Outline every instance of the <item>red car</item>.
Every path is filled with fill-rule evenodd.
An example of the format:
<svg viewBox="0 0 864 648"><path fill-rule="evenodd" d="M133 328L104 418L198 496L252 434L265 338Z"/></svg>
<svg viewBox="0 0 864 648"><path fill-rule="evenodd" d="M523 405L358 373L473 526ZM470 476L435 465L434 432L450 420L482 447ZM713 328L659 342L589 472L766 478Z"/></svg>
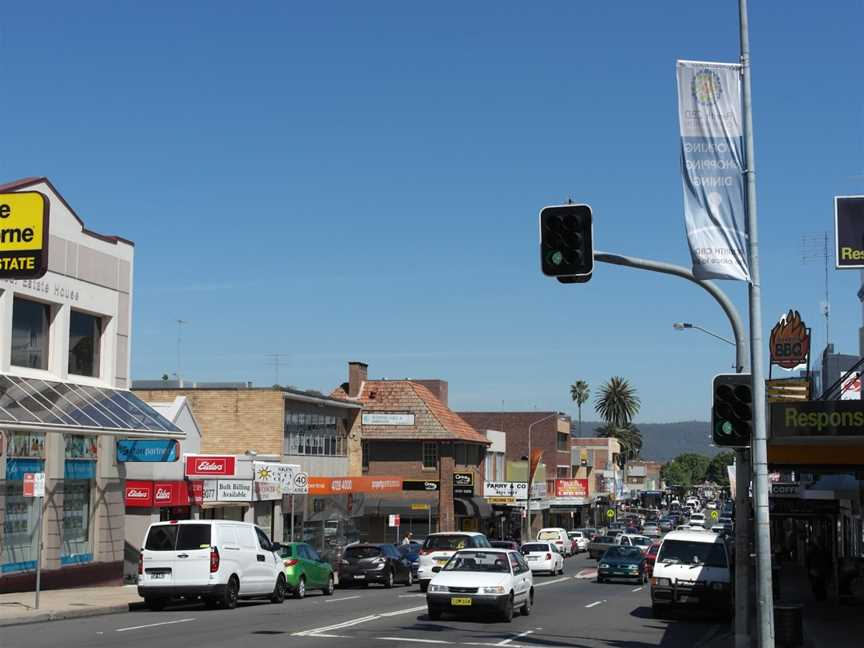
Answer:
<svg viewBox="0 0 864 648"><path fill-rule="evenodd" d="M658 555L660 544L659 542L652 544L649 548L646 554L646 570L649 577L653 576L653 570L657 555Z"/></svg>

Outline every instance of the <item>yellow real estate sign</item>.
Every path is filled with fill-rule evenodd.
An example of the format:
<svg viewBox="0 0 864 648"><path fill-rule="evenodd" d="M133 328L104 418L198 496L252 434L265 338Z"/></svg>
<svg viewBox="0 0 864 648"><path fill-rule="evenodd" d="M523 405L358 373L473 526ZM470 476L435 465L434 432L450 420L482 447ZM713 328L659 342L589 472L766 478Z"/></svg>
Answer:
<svg viewBox="0 0 864 648"><path fill-rule="evenodd" d="M48 242L49 204L47 199L43 194L36 192L14 192L0 194L0 279L29 279L40 278L46 273L48 264Z"/></svg>

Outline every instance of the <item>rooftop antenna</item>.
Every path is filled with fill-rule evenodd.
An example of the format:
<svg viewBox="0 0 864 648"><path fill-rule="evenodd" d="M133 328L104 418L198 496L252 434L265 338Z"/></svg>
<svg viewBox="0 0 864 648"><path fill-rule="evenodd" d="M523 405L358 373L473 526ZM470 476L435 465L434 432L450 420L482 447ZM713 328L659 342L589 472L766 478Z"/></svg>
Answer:
<svg viewBox="0 0 864 648"><path fill-rule="evenodd" d="M830 307L829 284L829 263L831 256L829 249L829 235L827 231L805 234L801 238L801 260L804 265L815 262L824 264L825 299L821 306L822 314L825 319L825 329L826 333L825 348L830 342Z"/></svg>
<svg viewBox="0 0 864 648"><path fill-rule="evenodd" d="M180 388L183 387L181 355L182 329L183 326L189 323L188 321L180 319L176 319L177 327L177 369L176 373Z"/></svg>
<svg viewBox="0 0 864 648"><path fill-rule="evenodd" d="M281 385L280 380L280 368L284 363L287 367L287 360L290 354L284 353L271 353L265 354L268 359L267 364L274 367L275 381L274 385Z"/></svg>

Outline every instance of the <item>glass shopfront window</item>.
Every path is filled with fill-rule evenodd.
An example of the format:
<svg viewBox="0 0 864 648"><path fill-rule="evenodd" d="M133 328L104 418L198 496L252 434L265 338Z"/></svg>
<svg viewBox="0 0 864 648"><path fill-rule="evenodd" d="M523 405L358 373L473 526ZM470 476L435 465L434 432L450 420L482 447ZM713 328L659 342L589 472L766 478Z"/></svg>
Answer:
<svg viewBox="0 0 864 648"><path fill-rule="evenodd" d="M21 298L15 296L13 304L13 314L11 344L11 365L46 370L48 366L48 350L50 311L49 305Z"/></svg>
<svg viewBox="0 0 864 648"><path fill-rule="evenodd" d="M7 451L6 466L6 479L2 492L5 497L5 515L3 528L2 549L0 556L0 573L4 573L35 569L38 546L36 532L39 512L36 498L23 496L23 478L25 473L44 472L45 433L7 432L5 446Z"/></svg>
<svg viewBox="0 0 864 648"><path fill-rule="evenodd" d="M317 413L310 413L286 409L284 438L284 454L301 455L330 456L347 456L347 437L345 420L341 418Z"/></svg>
<svg viewBox="0 0 864 648"><path fill-rule="evenodd" d="M70 374L99 377L100 352L102 329L102 319L96 316L72 310L70 316L69 352L68 361L68 370Z"/></svg>
<svg viewBox="0 0 864 648"><path fill-rule="evenodd" d="M90 528L92 481L95 477L96 460L98 456L98 444L95 436L75 435L64 435L65 447L63 515L61 565L92 561L92 552Z"/></svg>

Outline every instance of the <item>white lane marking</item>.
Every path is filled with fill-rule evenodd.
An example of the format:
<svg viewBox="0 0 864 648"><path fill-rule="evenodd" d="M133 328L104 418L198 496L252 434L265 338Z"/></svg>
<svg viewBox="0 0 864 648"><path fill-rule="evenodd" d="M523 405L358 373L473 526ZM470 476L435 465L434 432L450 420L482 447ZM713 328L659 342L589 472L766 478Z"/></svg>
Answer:
<svg viewBox="0 0 864 648"><path fill-rule="evenodd" d="M322 638L349 638L349 636L345 635L329 634L315 633L313 634L303 635L306 636Z"/></svg>
<svg viewBox="0 0 864 648"><path fill-rule="evenodd" d="M390 612L369 615L362 617L323 627L292 633L292 636L305 636L322 635L333 630L343 629L349 627L382 618L394 616L428 609L426 605L398 610Z"/></svg>
<svg viewBox="0 0 864 648"><path fill-rule="evenodd" d="M606 601L604 600L600 600L602 601L596 601L587 605L585 605L585 608L591 608L601 604Z"/></svg>
<svg viewBox="0 0 864 648"><path fill-rule="evenodd" d="M377 640L391 641L408 642L416 643L435 644L450 644L451 642L443 640L427 639L419 638L397 637L376 637Z"/></svg>
<svg viewBox="0 0 864 648"><path fill-rule="evenodd" d="M643 590L645 588L641 586L636 588L635 588L630 591L634 592L638 592Z"/></svg>
<svg viewBox="0 0 864 648"><path fill-rule="evenodd" d="M528 635L533 633L533 630L528 630L521 633L515 635L508 639L503 640L494 645L499 646L506 646L511 643L514 639L518 639L523 638Z"/></svg>
<svg viewBox="0 0 864 648"><path fill-rule="evenodd" d="M114 631L119 632L123 632L147 628L168 625L176 624L194 621L194 618L186 618L183 619L161 622L117 629Z"/></svg>
<svg viewBox="0 0 864 648"><path fill-rule="evenodd" d="M338 602L346 600L349 600L361 598L361 596L359 595L355 595L353 596L349 596L337 598L330 598L325 600L326 603Z"/></svg>
<svg viewBox="0 0 864 648"><path fill-rule="evenodd" d="M425 597L426 595L422 593L415 593L413 594L409 594L399 595L398 598L408 598L421 597Z"/></svg>
<svg viewBox="0 0 864 648"><path fill-rule="evenodd" d="M547 581L543 581L539 583L535 583L534 586L535 588L558 583L570 580L569 577L563 577Z"/></svg>
<svg viewBox="0 0 864 648"><path fill-rule="evenodd" d="M576 580L589 579L596 577L597 573L597 568L587 568L579 571L574 577Z"/></svg>
<svg viewBox="0 0 864 648"><path fill-rule="evenodd" d="M380 614L377 616L384 617L390 617L403 614L414 612L427 609L426 605L419 606L395 611Z"/></svg>

